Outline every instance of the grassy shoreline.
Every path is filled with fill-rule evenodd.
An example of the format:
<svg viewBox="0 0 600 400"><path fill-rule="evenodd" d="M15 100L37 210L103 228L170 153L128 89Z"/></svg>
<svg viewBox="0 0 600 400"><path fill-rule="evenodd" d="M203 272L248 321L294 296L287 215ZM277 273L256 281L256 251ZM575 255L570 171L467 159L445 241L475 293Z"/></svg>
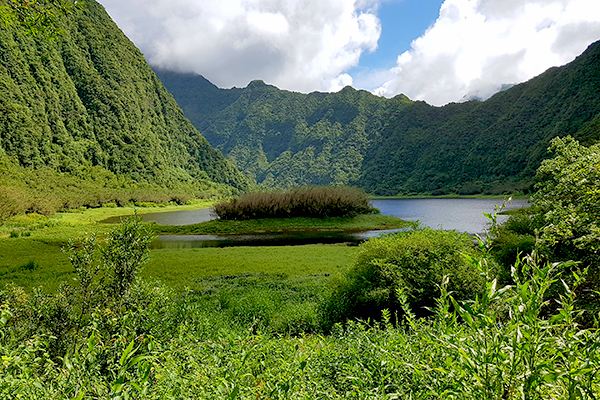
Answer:
<svg viewBox="0 0 600 400"><path fill-rule="evenodd" d="M78 212L58 213L51 217L32 215L15 217L0 229L0 288L12 284L23 287L28 291L41 286L46 293L53 293L62 282L72 282L76 275L67 257L61 250L71 239L76 241L80 238L92 233L101 238L116 225L99 222L111 216L126 216L136 213L140 214L208 208L215 202L203 201L183 206L130 207L83 209ZM278 247L167 249L151 249L149 263L145 266L141 275L145 279L153 280L157 279L175 290L182 290L186 287L199 290L203 283L203 279L222 275L265 274L283 274L284 276L334 274L353 262L357 248L344 245L305 245L307 246ZM397 227L399 222L376 225L371 222L362 226L355 221L353 229ZM335 229L334 221L319 221L326 224L320 227L327 230ZM19 237L10 237L12 231L19 232ZM373 215L385 221L389 217Z"/></svg>
<svg viewBox="0 0 600 400"><path fill-rule="evenodd" d="M174 226L154 224L153 229L158 234L187 234L194 235L203 234L220 235L281 232L324 231L334 231L355 232L373 230L400 229L414 226L415 222L405 221L395 217L376 214L364 214L351 218L347 217L315 218L269 218L253 220L235 221L214 220L192 225Z"/></svg>

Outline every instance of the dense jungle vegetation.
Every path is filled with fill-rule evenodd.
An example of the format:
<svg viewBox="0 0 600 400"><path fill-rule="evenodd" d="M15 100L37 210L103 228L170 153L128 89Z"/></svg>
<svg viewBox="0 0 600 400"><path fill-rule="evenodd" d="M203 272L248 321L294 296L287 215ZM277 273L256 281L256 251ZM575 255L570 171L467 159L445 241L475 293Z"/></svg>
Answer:
<svg viewBox="0 0 600 400"><path fill-rule="evenodd" d="M363 188L370 193L388 195L424 193L439 194L513 193L517 191L526 192L532 189L533 177L542 160L548 157L546 150L551 139L557 136L571 135L586 145L600 139L600 43L595 43L573 62L563 67L550 69L538 77L497 94L485 102L474 101L437 107L399 95L392 99L386 99L347 87L337 93L321 93L301 94L280 90L261 81L253 81L245 88L219 89L201 76L156 70L157 75L179 103L185 114L216 148L220 150L247 175L265 187L288 187L319 184L352 184Z"/></svg>
<svg viewBox="0 0 600 400"><path fill-rule="evenodd" d="M492 223L488 236L477 245L466 234L418 227L370 240L356 248L344 246L305 246L275 248L217 249L202 252L202 261L188 261L197 251L149 251L153 231L135 215L116 226L69 241L63 231L77 227L52 220L17 219L5 225L32 229L29 236L0 239L2 248L30 247L49 236L62 243L70 271L63 274L64 282L48 292L42 287L23 289L10 284L11 275L2 277L5 286L0 292L0 394L7 398L317 398L596 399L600 394L600 375L598 271L600 180L600 150L597 145L586 147L568 137L552 141L553 158L543 162L537 173L538 182L531 209L513 215L505 225L496 225L496 214L487 215ZM43 268L33 260L7 272L16 277L43 277ZM312 259L305 265L301 260L319 254L335 254L334 261ZM335 259L348 261L348 267L335 267ZM168 284L153 279L161 275Z"/></svg>
<svg viewBox="0 0 600 400"><path fill-rule="evenodd" d="M7 202L21 206L42 192L52 206L33 204L20 211L52 212L64 207L94 206L103 202L153 199L159 201L214 194L220 191L226 194L247 187L248 181L220 152L213 149L204 138L183 115L182 111L151 70L139 51L118 28L98 3L90 0L66 13L56 7L51 14L53 2L36 1L22 4L18 11L29 12L43 20L37 25L22 25L19 13L13 22L4 12L0 28L0 163L0 209ZM62 194L74 188L76 193L69 200ZM50 35L39 24L53 27ZM20 2L0 2L4 10L9 5ZM31 20L27 13L23 23ZM15 179L19 174L26 179Z"/></svg>

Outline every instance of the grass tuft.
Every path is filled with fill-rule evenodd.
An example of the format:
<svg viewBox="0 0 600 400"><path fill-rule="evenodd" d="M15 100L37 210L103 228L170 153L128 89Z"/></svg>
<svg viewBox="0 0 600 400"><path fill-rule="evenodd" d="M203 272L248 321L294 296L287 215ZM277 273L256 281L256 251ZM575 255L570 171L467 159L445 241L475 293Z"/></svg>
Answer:
<svg viewBox="0 0 600 400"><path fill-rule="evenodd" d="M221 220L243 220L269 218L309 217L316 218L339 217L352 217L362 214L368 214L377 212L370 204L367 196L363 190L352 187L314 186L276 192L266 192L250 193L216 205L213 210Z"/></svg>

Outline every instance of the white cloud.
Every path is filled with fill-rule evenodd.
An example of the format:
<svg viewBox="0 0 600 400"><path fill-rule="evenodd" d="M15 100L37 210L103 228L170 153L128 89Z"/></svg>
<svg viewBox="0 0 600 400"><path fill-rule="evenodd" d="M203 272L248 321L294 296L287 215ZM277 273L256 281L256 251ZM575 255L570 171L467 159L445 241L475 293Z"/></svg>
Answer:
<svg viewBox="0 0 600 400"><path fill-rule="evenodd" d="M142 51L152 65L175 70L200 73L220 87L245 86L251 80L262 79L281 88L300 91L329 90L352 81L344 72L358 63L361 54L365 51L375 51L381 31L380 22L376 15L379 0L295 0L176 0L100 0L111 16L129 37Z"/></svg>
<svg viewBox="0 0 600 400"><path fill-rule="evenodd" d="M541 73L550 67L565 64L584 51L591 42L600 39L600 1L596 0L446 0L441 7L439 18L422 36L413 41L410 50L399 56L396 67L389 71L391 77L373 92L382 95L391 96L402 93L415 100L424 100L436 106L459 100L466 94L471 93L487 96L492 94L503 84L522 82Z"/></svg>
<svg viewBox="0 0 600 400"><path fill-rule="evenodd" d="M482 97L490 96L504 84L523 82L554 66L563 65L582 53L591 42L600 39L600 0L446 0L440 10L439 18L422 36L414 40L410 50L398 56L396 67L390 70L357 69L349 76L348 70L358 64L360 56L366 51L375 51L381 32L381 26L377 14L381 2L388 0L100 0L121 28L143 52L151 64L175 70L200 73L220 87L245 86L252 80L260 79L284 89L308 92L316 90L335 91L353 82L380 95L391 96L402 93L413 99L440 105L459 100L469 93Z"/></svg>
<svg viewBox="0 0 600 400"><path fill-rule="evenodd" d="M343 73L345 74L341 74L333 80L332 81L328 91L331 92L335 92L339 91L345 87L348 86L352 86L353 82L353 78L348 74Z"/></svg>

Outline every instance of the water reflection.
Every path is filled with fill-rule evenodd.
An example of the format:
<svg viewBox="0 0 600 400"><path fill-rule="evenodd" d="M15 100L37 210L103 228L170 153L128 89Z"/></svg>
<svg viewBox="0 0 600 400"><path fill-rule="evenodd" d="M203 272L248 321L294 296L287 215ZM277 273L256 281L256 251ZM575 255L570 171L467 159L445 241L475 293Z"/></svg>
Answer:
<svg viewBox="0 0 600 400"><path fill-rule="evenodd" d="M220 247L247 246L277 246L342 243L357 244L366 239L360 232L356 234L340 232L314 232L310 233L302 232L288 232L286 233L278 233L222 236L216 235L162 235L151 244L151 248L158 249Z"/></svg>

